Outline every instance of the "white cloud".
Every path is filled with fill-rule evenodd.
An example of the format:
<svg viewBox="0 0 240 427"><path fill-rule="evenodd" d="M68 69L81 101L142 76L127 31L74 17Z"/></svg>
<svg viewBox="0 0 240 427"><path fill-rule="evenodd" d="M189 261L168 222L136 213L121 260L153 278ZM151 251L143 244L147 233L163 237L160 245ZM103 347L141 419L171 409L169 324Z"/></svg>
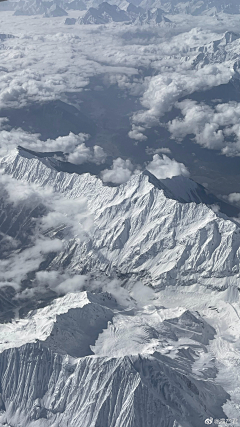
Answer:
<svg viewBox="0 0 240 427"><path fill-rule="evenodd" d="M68 273L63 273L58 271L52 270L54 271L40 271L36 273L36 278L35 285L37 288L41 287L45 288L49 288L59 294L65 294L69 292L74 292L81 291L88 281L88 277L85 275L71 275Z"/></svg>
<svg viewBox="0 0 240 427"><path fill-rule="evenodd" d="M42 236L35 236L34 244L30 247L20 252L18 251L12 253L8 258L4 260L0 260L0 287L6 286L6 285L14 287L17 290L19 290L21 281L26 278L28 272L36 270L44 259L46 254L52 252L59 252L63 247L63 243L58 239L53 239L45 238Z"/></svg>
<svg viewBox="0 0 240 427"><path fill-rule="evenodd" d="M83 198L69 199L65 198L62 194L54 191L49 187L42 187L38 185L20 181L15 179L8 175L0 175L0 188L4 195L7 204L13 204L13 209L17 210L21 210L23 205L32 208L42 205L46 208L45 214L39 218L35 218L35 224L33 229L31 229L31 245L20 252L17 247L15 250L16 242L9 242L12 246L12 251L8 258L0 261L0 287L7 285L14 286L18 291L21 281L26 278L28 273L38 269L42 261L46 258L46 254L50 252L58 252L64 250L70 239L74 238L82 242L88 235L93 223L91 215L89 213L86 200ZM62 232L64 236L63 240L48 237L45 233L51 228L55 229L60 226L63 226ZM67 281L66 285L70 290L71 283ZM77 283L74 282L73 286L77 287Z"/></svg>
<svg viewBox="0 0 240 427"><path fill-rule="evenodd" d="M143 141L147 140L147 137L142 133L145 129L144 127L138 126L137 126L133 124L132 127L132 129L128 134L131 139L134 139L138 141Z"/></svg>
<svg viewBox="0 0 240 427"><path fill-rule="evenodd" d="M214 64L208 65L198 70L190 68L184 67L180 70L158 75L148 79L149 81L148 87L141 100L142 105L146 109L133 114L133 123L145 126L153 126L159 124L159 118L172 109L177 100L181 97L192 93L196 91L202 91L212 87L227 83L234 73L231 64L225 63L227 64Z"/></svg>
<svg viewBox="0 0 240 427"><path fill-rule="evenodd" d="M13 129L9 131L5 130L0 130L0 155L4 155L19 145L23 146L23 147L34 151L49 152L54 151L73 152L77 146L83 144L83 148L85 146L84 143L88 138L89 136L85 134L81 134L76 135L71 132L66 136L59 137L54 140L48 139L45 141L40 140L38 134L33 134L26 132L19 128L20 129ZM90 154L87 152L86 157Z"/></svg>
<svg viewBox="0 0 240 427"><path fill-rule="evenodd" d="M0 107L19 107L36 102L42 102L54 99L68 100L68 94L84 90L93 76L101 76L101 82L94 82L94 87L117 85L127 100L129 96L136 100L136 104L141 101L143 109L134 113L132 119L132 128L129 133L129 137L137 141L145 141L144 128L160 123L159 119L165 112L170 111L180 97L197 91L201 91L228 82L233 74L232 61L226 59L224 63L208 64L196 70L193 66L193 61L198 53L195 49L221 37L218 31L227 29L227 23L222 22L220 30L218 22L212 21L212 30L204 28L190 28L196 25L196 21L186 23L185 19L174 29L166 29L155 26L146 28L131 28L125 25L87 26L76 25L70 28L59 19L46 21L43 17L27 17L28 24L26 29L26 17L4 16L1 25L1 31L8 33L10 28L17 37L5 40L6 49L1 50L1 65L6 71L0 71ZM204 131L204 138L210 137L212 145L221 145L222 133L208 126ZM81 162L84 147L69 151L70 155L69 160L75 163ZM19 138L19 144L29 147L33 145L26 135ZM15 131L15 135L2 135L8 145L17 135ZM57 147L64 144L64 140L49 141L49 145ZM38 136L31 136L39 146ZM45 150L51 150L45 143ZM217 34L213 33L215 24ZM209 20L206 24L209 28Z"/></svg>
<svg viewBox="0 0 240 427"><path fill-rule="evenodd" d="M94 146L93 149L92 149L88 147L83 143L75 147L73 151L68 156L68 161L74 164L81 164L88 161L89 162L93 162L97 164L99 164L104 163L104 162L106 158L106 154L102 148L102 147L98 146Z"/></svg>
<svg viewBox="0 0 240 427"><path fill-rule="evenodd" d="M118 34L119 29L109 31L104 28L95 29L84 26L77 26L69 30L63 21L56 19L53 26L51 19L46 26L46 19L39 16L27 17L28 24L26 27L26 17L8 16L1 23L1 31L8 33L10 28L16 37L6 41L7 49L1 51L1 65L8 71L0 74L0 107L10 106L18 108L35 101L40 102L64 98L64 92L81 92L88 85L90 77L108 73L114 78L117 74L116 81L125 88L127 77L138 73L135 67L137 63L131 56L127 59L128 54L121 49L122 42Z"/></svg>
<svg viewBox="0 0 240 427"><path fill-rule="evenodd" d="M103 182L110 182L116 184L121 184L129 180L132 175L134 171L134 167L130 160L129 159L125 160L121 158L116 158L118 159L113 160L113 164L111 169L107 169L102 172L101 175Z"/></svg>
<svg viewBox="0 0 240 427"><path fill-rule="evenodd" d="M171 154L171 150L168 148L164 147L160 147L155 149L147 146L145 150L148 155L159 154Z"/></svg>
<svg viewBox="0 0 240 427"><path fill-rule="evenodd" d="M195 101L194 101L188 99L176 104L176 107L180 109L183 116L183 118L177 118L168 123L168 128L174 138L182 140L186 135L189 135L193 134L197 143L206 148L211 149L221 150L222 154L229 156L240 156L240 127L239 123L240 117L240 103L233 102L218 104L214 107L211 107L203 103L199 104Z"/></svg>
<svg viewBox="0 0 240 427"><path fill-rule="evenodd" d="M148 170L159 179L163 179L170 178L180 175L189 176L189 173L187 169L183 163L179 163L173 159L171 159L167 156L163 154L161 158L158 154L155 154L152 161L148 164L146 169Z"/></svg>
<svg viewBox="0 0 240 427"><path fill-rule="evenodd" d="M240 193L235 193L237 192L233 193L232 193L227 196L226 197L230 203L237 204L239 205L240 203Z"/></svg>
<svg viewBox="0 0 240 427"><path fill-rule="evenodd" d="M26 17L5 15L1 22L1 31L7 33L11 30L16 37L5 41L6 49L1 50L1 65L6 71L0 73L0 107L13 106L19 108L34 101L40 102L56 99L66 99L65 94L84 90L93 76L106 76L100 84L107 85L117 85L120 89L137 98L142 97L142 106L148 110L134 114L134 125L155 123L165 111L169 111L180 96L227 82L232 77L231 61L220 64L209 64L198 70L192 69L192 61L196 55L194 49L219 38L219 34L214 34L214 25L219 33L219 22L212 21L213 31L203 28L190 28L196 25L195 21L186 24L185 20L174 29L160 28L156 26L145 28L131 28L125 25L87 26L76 25L70 28L61 19L47 20L39 16L27 17L28 24L26 27ZM137 138L137 132L132 129L132 136Z"/></svg>
<svg viewBox="0 0 240 427"><path fill-rule="evenodd" d="M40 140L38 134L33 134L26 132L19 128L20 129L12 129L11 131L3 130L0 131L0 156L4 156L19 145L25 148L38 152L48 152L61 151L67 154L65 159L74 164L81 164L87 162L92 162L98 164L100 164L104 162L106 158L106 154L101 146L87 147L84 142L89 138L89 135L81 133L77 135L71 132L66 136L61 136L55 139L48 139L45 141Z"/></svg>

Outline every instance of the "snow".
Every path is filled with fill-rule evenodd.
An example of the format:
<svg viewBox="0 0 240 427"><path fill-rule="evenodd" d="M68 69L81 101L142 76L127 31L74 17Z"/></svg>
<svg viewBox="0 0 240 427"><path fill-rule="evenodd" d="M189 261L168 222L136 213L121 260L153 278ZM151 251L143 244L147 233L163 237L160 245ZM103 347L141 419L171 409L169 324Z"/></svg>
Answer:
<svg viewBox="0 0 240 427"><path fill-rule="evenodd" d="M91 7L81 19L80 17L79 23L82 24L105 24L111 22L117 22L130 21L130 17L127 13L116 6L115 5L111 5L107 2L103 2L96 8Z"/></svg>
<svg viewBox="0 0 240 427"><path fill-rule="evenodd" d="M23 426L74 426L93 427L100 424L110 427L159 427L159 422L168 427L175 425L200 427L207 417L219 418L236 417L239 403L239 274L238 270L240 237L238 224L201 203L198 185L189 179L156 180L148 173L137 173L126 183L118 187L106 187L98 178L89 174L80 175L57 172L50 160L41 159L22 150L16 150L0 161L5 173L22 182L46 187L50 186L63 198L76 200L81 197L87 198L89 212L94 216L93 228L88 230L85 241L79 243L75 235L76 247L67 268L69 272L80 272L80 267L96 273L99 289L106 287L111 294L91 290L85 291L68 294L37 310L30 311L23 319L17 317L10 323L2 324L0 330L0 377L2 381L2 408L0 423L6 422L15 427L19 419ZM129 273L122 294L109 286L103 271L109 275ZM51 268L61 267L68 255L69 247L67 243L65 249L51 263ZM138 280L152 286L151 295L145 296ZM130 279L135 274L138 281ZM198 197L198 203L190 201Z"/></svg>
<svg viewBox="0 0 240 427"><path fill-rule="evenodd" d="M68 354L77 357L82 357L92 353L89 346L95 343L95 339L102 330L113 317L113 312L107 307L101 305L101 298L103 303L108 297L103 295L99 299L86 292L78 294L68 294L61 299L57 299L50 305L44 308L29 312L27 316L23 319L17 320L9 324L3 324L0 331L0 351L13 347L19 347L25 344L40 341L49 348L53 349L59 353Z"/></svg>
<svg viewBox="0 0 240 427"><path fill-rule="evenodd" d="M1 161L1 167L14 178L44 186L49 186L68 199L87 198L89 214L94 218L93 226L84 242L79 244L75 235L76 246L68 266L68 270L80 272L86 269L90 271L106 271L113 272L117 270L123 274L133 273L140 278L147 272L148 276L147 280L155 286L164 286L171 284L185 285L199 282L207 287L210 283L220 289L233 283L239 283L240 231L238 224L221 214L216 213L202 203L179 203L171 194L165 195L164 190L159 189L149 178L149 174L140 173L134 176L126 183L118 187L107 187L97 178L88 174L78 175L55 171L49 162L32 156L20 154L16 151ZM57 269L67 254L63 250L52 264ZM189 192L193 192L196 185L191 180L188 194L179 194L189 200ZM171 192L177 192L179 181L175 189L167 182Z"/></svg>
<svg viewBox="0 0 240 427"><path fill-rule="evenodd" d="M200 427L207 416L220 417L224 415L220 405L227 400L227 395L220 386L209 382L206 388L206 381L200 378L200 368L197 376L191 374L191 364L200 356L206 353L206 346L213 337L215 331L197 314L178 308L171 309L147 307L137 311L122 310L109 295L84 292L67 295L54 301L51 305L28 314L27 318L2 326L1 336L8 335L8 342L1 346L0 362L1 396L4 403L0 415L0 423L9 422L13 427L19 422L25 426L94 426L100 424L112 427L157 427L161 419L161 426L173 426L175 422L187 427L195 425ZM79 352L77 358L72 353L73 347L71 337L64 334L64 324L74 337L79 349L85 349L86 342L95 337L96 343L91 347L93 355ZM73 314L84 310L89 305L88 313L74 319ZM106 312L109 318L101 332L101 316L106 318ZM78 333L84 325L85 337ZM61 336L54 333L58 327L61 332ZM65 354L61 351L65 345Z"/></svg>
<svg viewBox="0 0 240 427"><path fill-rule="evenodd" d="M91 277L81 292L69 293L50 301L44 300L45 307L27 311L26 306L23 314L13 307L15 318L0 325L0 426L23 427L160 427L201 427L206 418L238 418L240 397L239 356L240 335L239 284L240 230L237 222L211 209L212 198L203 188L187 177L180 176L159 181L147 172L135 173L128 182L118 187L108 187L98 178L89 174L78 175L56 171L57 160L50 158L40 158L20 148L1 160L0 166L4 173L5 190L8 191L7 180L13 178L30 187L32 195L39 184L43 190L67 205L75 225L83 220L79 212L81 200L87 203L87 212L92 222L82 234L77 226L68 234L54 224L48 234L60 242L59 250L47 264L47 270L74 276L76 281L82 273ZM168 23L165 13L168 6L165 2L154 2L154 6L164 8L164 13L157 9L148 11L125 4L123 11L112 4L98 5L91 1L87 7L80 1L46 7L40 1L20 2L15 14L50 14L54 19L47 20L55 36L55 17L66 15L65 10L84 10L91 5L80 22L88 24L127 22L151 25ZM25 246L30 247L38 225L48 206L40 206L38 199L31 199L24 206L25 191L11 204L6 197L0 201L5 214L0 220L10 238L4 249L5 262L13 256L21 261ZM228 30L223 37L217 34L213 42L199 46L199 39L194 35L192 54L187 43L183 61L189 67L188 57L196 60L191 66L198 68L209 62L220 63L224 60L235 61L239 50L238 35ZM222 2L205 2L202 9L195 1L179 3L172 13L183 11L198 14L213 14L230 7ZM67 31L81 31L77 25ZM33 278L29 294L35 291ZM65 17L60 27L63 32ZM49 282L45 290L52 289ZM83 288L80 282L76 289ZM13 261L9 270L15 267Z"/></svg>

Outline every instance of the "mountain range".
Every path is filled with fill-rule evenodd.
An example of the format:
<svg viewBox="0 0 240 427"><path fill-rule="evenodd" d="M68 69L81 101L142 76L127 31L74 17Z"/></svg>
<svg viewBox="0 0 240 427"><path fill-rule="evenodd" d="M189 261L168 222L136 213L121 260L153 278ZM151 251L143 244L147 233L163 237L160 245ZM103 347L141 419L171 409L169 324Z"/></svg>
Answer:
<svg viewBox="0 0 240 427"><path fill-rule="evenodd" d="M131 20L137 16L143 16L137 21L140 23L150 24L154 22L158 24L163 21L168 23L172 21L166 17L162 18L162 15L171 14L169 15L182 14L203 15L205 14L215 16L219 13L235 14L240 12L240 1L229 1L221 0L211 1L207 0L199 1L196 0L179 2L174 0L170 1L158 0L133 0L130 2L118 2L110 1L110 3L104 2L99 4L98 0L88 1L81 0L67 1L53 0L55 1L33 0L19 0L21 1L11 3L7 5L1 5L2 10L15 10L14 15L41 15L54 17L64 16L64 11L71 10L82 11L87 10L86 15L80 19L80 23L89 23L102 24L113 21L116 22L126 22ZM53 13L47 11L52 8L54 4L56 11ZM150 18L149 13L153 13ZM101 16L104 12L105 17ZM145 11L145 18L143 12L143 11Z"/></svg>
<svg viewBox="0 0 240 427"><path fill-rule="evenodd" d="M64 1L21 0L9 3L1 10L0 127L0 427L201 427L207 424L240 426L239 412L240 280L240 189L239 185L240 113L238 2L210 1L111 0L107 2L78 0Z"/></svg>
<svg viewBox="0 0 240 427"><path fill-rule="evenodd" d="M1 199L2 210L1 227L1 260L10 260L13 272L19 255L29 262L35 250L36 233L43 233L41 238L62 241L62 247L55 244L56 250L47 251L38 268L25 264L26 272L15 291L9 280L1 295L2 317L12 321L0 327L0 356L1 402L0 423L15 426L18 419L23 426L81 425L88 427L100 425L126 427L152 427L181 425L185 427L201 426L206 418L224 418L222 406L230 397L215 380L218 370L218 361L209 348L211 341L215 342L216 330L195 310L181 308L181 289L198 285L207 292L223 293L230 289L237 289L239 281L240 229L238 222L215 209L217 200L202 187L187 177L177 176L170 179L158 179L148 171L137 173L128 182L117 187L105 186L99 177L88 174L78 174L56 171L57 159L38 156L20 148L1 160L1 168L5 178ZM59 200L68 204L75 213L74 201L83 200L87 203L87 215L92 221L81 238L73 235L68 222L56 224L58 212L41 200L35 191L48 191L51 187ZM179 295L180 307L165 308L157 295L172 286ZM43 231L38 225L50 214L56 215L55 224ZM11 186L11 180L19 184L20 199L15 198L16 191ZM59 298L66 286L75 291ZM68 278L59 285L60 272ZM229 294L226 301L236 302ZM3 300L8 294L8 304Z"/></svg>

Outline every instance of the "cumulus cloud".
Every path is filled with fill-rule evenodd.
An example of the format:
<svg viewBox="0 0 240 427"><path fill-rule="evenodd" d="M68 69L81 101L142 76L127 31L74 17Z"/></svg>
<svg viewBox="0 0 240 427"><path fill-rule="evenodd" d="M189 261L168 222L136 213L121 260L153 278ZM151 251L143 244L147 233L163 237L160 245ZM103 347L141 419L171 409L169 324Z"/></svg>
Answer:
<svg viewBox="0 0 240 427"><path fill-rule="evenodd" d="M240 203L240 193L235 193L237 192L233 193L232 193L227 196L226 197L229 202L235 204L239 205Z"/></svg>
<svg viewBox="0 0 240 427"><path fill-rule="evenodd" d="M160 147L155 149L147 146L145 150L148 155L159 154L171 154L171 150L168 148L164 147Z"/></svg>
<svg viewBox="0 0 240 427"><path fill-rule="evenodd" d="M195 101L187 99L177 103L176 107L180 109L183 116L183 118L177 118L168 123L168 128L174 138L182 140L187 135L194 135L195 141L202 146L209 149L221 150L222 154L229 156L240 156L240 127L239 123L240 117L240 103L233 102L218 104L214 107L211 107L203 103L199 104Z"/></svg>
<svg viewBox="0 0 240 427"><path fill-rule="evenodd" d="M194 49L219 38L219 34L214 34L214 23L219 33L219 22L212 21L212 31L201 28L191 28L191 23L182 22L173 30L156 26L147 28L130 28L120 24L113 26L74 26L71 30L60 20L55 20L54 27L47 24L43 17L28 17L28 24L26 29L26 18L6 16L2 23L1 32L9 33L9 27L17 37L5 40L5 48L1 52L0 99L0 107L12 106L19 108L32 102L42 102L54 99L67 99L66 94L83 91L94 76L105 76L100 85L118 85L119 89L141 100L144 110L134 114L134 126L154 124L164 112L170 110L179 97L197 90L203 90L229 81L233 73L230 60L220 64L208 64L198 70L192 69L192 61L196 55ZM130 136L134 139L144 139L144 133L133 127ZM192 25L196 25L195 20Z"/></svg>
<svg viewBox="0 0 240 427"><path fill-rule="evenodd" d="M33 102L42 102L55 99L61 99L67 102L74 92L82 92L90 82L87 90L91 89L92 77L99 76L101 80L100 85L94 81L94 87L116 85L126 98L136 99L136 106L141 102L143 108L132 115L132 127L128 135L136 141L145 141L144 128L160 123L159 118L172 109L178 99L196 91L201 91L228 82L233 75L232 62L227 60L223 63L207 64L197 70L193 68L193 61L197 54L196 48L217 39L221 38L219 34L214 34L214 27L211 32L205 28L191 28L191 23L183 22L174 29L166 29L157 26L146 28L130 28L120 24L115 26L74 26L71 30L60 20L54 21L54 28L47 25L43 17L28 17L28 25L26 29L25 20L20 17L6 17L2 23L2 32L8 32L11 27L18 37L5 40L5 48L1 52L0 95L0 107L13 107L20 108ZM208 126L205 130L205 137L212 136L212 144L221 144L222 133ZM69 160L73 163L81 163L84 147L68 151L70 155ZM48 142L53 146L63 145L65 141ZM25 142L30 149L31 143L25 134ZM219 33L219 22L215 30ZM51 149L45 144L46 151ZM15 137L12 133L8 139ZM20 136L18 144L22 144Z"/></svg>
<svg viewBox="0 0 240 427"><path fill-rule="evenodd" d="M159 179L162 179L171 178L174 176L182 175L185 176L189 176L189 173L187 169L183 163L179 163L173 159L171 159L167 156L163 154L161 158L158 154L155 154L152 161L148 164L146 169L148 170Z"/></svg>
<svg viewBox="0 0 240 427"><path fill-rule="evenodd" d="M73 28L70 34L64 23L56 20L54 24L54 29L50 26L46 26L46 20L41 17L28 17L28 25L26 30L25 19L10 16L3 22L2 31L8 33L10 26L18 37L6 40L7 47L4 51L1 60L2 67L7 71L0 76L0 107L10 106L18 108L34 101L40 102L63 98L64 92L81 92L89 83L91 77L108 73L113 77L117 75L116 81L125 85L126 77L137 74L135 67L136 63L131 57L127 60L127 55L121 48L122 43L117 30L112 29L110 37L105 27L97 31L92 28L78 26L76 33Z"/></svg>
<svg viewBox="0 0 240 427"><path fill-rule="evenodd" d="M134 124L149 126L153 126L159 124L159 118L172 109L174 105L180 97L190 94L196 91L202 91L212 87L227 83L234 73L230 64L215 64L207 65L198 70L191 69L189 63L189 68L183 68L177 72L175 71L170 73L162 74L149 78L149 82L147 90L144 93L141 102L145 110L140 111L133 114L133 120Z"/></svg>
<svg viewBox="0 0 240 427"><path fill-rule="evenodd" d="M116 158L118 159L113 160L113 164L111 169L107 169L103 171L102 170L101 177L104 183L105 182L110 182L116 184L121 184L128 181L134 172L134 167L130 160L129 159L125 160L121 158Z"/></svg>
<svg viewBox="0 0 240 427"><path fill-rule="evenodd" d="M89 135L81 133L77 135L71 132L66 136L61 136L55 139L48 139L45 141L40 140L38 134L33 134L26 132L21 129L12 129L11 131L3 130L0 131L0 156L4 156L19 145L36 152L49 152L60 151L66 154L66 160L74 164L81 164L87 162L92 162L98 164L100 164L104 162L106 158L106 154L102 148L102 147L96 145L93 147L87 147L85 142L89 137Z"/></svg>
<svg viewBox="0 0 240 427"><path fill-rule="evenodd" d="M144 127L138 126L137 126L133 124L132 127L132 129L128 134L131 139L134 139L138 141L143 141L147 140L147 137L142 133L145 129Z"/></svg>
<svg viewBox="0 0 240 427"><path fill-rule="evenodd" d="M93 162L97 164L105 163L104 162L107 156L102 147L95 145L92 149L88 147L83 143L74 148L74 149L68 156L68 161L74 164L81 164L88 161L89 162Z"/></svg>

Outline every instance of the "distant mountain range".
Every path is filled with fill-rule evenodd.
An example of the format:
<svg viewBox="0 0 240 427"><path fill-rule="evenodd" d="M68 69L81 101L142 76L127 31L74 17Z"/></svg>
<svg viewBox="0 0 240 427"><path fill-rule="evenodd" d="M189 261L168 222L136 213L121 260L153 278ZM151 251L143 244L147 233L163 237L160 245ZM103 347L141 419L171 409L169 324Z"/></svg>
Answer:
<svg viewBox="0 0 240 427"><path fill-rule="evenodd" d="M109 22L133 22L141 24L151 24L170 23L171 21L164 15L169 14L177 14L182 13L196 15L215 15L221 12L232 14L240 13L240 0L233 1L217 0L210 1L208 0L196 1L198 0L184 1L178 1L174 0L170 1L160 0L133 0L129 2L129 6L124 5L119 7L119 2L110 1L110 3L104 2L99 4L97 0L88 1L84 0L74 0L70 1L58 0L49 1L37 0L21 0L17 2L5 3L1 3L0 9L5 10L13 10L15 15L43 15L47 17L57 17L66 15L68 10L82 11L87 10L86 14L77 21L82 24L105 24ZM74 21L67 20L66 24L70 25L74 24Z"/></svg>

